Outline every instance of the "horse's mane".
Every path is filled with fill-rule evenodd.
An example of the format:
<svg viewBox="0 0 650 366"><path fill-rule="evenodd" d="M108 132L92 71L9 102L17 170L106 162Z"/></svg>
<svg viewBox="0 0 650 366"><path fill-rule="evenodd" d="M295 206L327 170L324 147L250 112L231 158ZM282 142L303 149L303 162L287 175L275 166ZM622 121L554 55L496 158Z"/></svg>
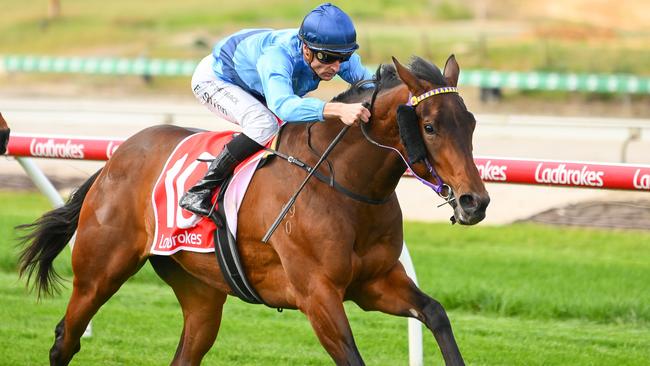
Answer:
<svg viewBox="0 0 650 366"><path fill-rule="evenodd" d="M408 69L418 78L429 82L438 86L446 86L447 84L439 68L435 65L417 56L412 56L408 65ZM333 102L358 102L367 98L372 94L373 88L367 88L356 84L332 99ZM381 91L391 89L403 83L397 74L394 64L381 64Z"/></svg>

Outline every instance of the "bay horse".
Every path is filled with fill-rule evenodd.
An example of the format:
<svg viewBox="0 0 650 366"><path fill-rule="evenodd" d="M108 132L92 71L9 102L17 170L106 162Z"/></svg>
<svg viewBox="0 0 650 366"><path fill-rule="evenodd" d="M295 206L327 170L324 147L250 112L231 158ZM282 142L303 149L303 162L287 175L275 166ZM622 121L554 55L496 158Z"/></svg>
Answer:
<svg viewBox="0 0 650 366"><path fill-rule="evenodd" d="M10 134L10 129L7 123L3 117L1 113L0 114L0 155L5 154L8 143Z"/></svg>
<svg viewBox="0 0 650 366"><path fill-rule="evenodd" d="M435 88L456 86L460 69L452 54L447 61L443 73L431 63L415 56L408 68L393 58L393 64L380 68L381 80L374 89L371 120L361 128L351 128L328 158L338 184L353 192L383 203L377 204L359 202L316 180L308 182L292 211L292 231L277 230L267 245L260 242L266 230L306 175L302 170L276 158L257 171L252 180L240 208L237 233L240 256L250 282L267 305L277 308L298 309L305 314L320 342L337 365L363 365L342 302L351 299L363 309L419 319L431 330L448 365L464 365L447 315L441 304L422 292L407 275L398 259L403 246L403 221L395 189L407 166L401 158L409 154L396 124L398 106ZM51 294L57 288L52 263L77 229L76 240L72 254L73 288L65 316L55 328L55 340L49 355L51 365L67 365L80 347L80 338L94 314L148 259L156 272L173 290L182 307L184 326L172 365L198 365L216 339L226 298L233 294L222 274L213 254L180 251L170 256L153 256L149 253L154 229L151 190L167 158L179 141L196 131L173 126L154 126L141 131L124 142L102 169L82 184L63 207L50 211L33 223L22 227L31 231L23 238L27 245L20 257L20 275L34 276L39 293ZM410 165L411 170L431 184L445 183L453 192L454 217L461 224L474 224L484 219L489 197L472 157L472 137L476 122L457 93L444 93L426 98L413 107L415 130L420 131L429 167L421 161ZM281 132L279 150L313 165L319 157L310 149L323 150L343 126L338 119L312 124L287 124ZM351 102L369 102L373 88L352 87L334 100ZM391 149L385 149L371 143L369 139Z"/></svg>

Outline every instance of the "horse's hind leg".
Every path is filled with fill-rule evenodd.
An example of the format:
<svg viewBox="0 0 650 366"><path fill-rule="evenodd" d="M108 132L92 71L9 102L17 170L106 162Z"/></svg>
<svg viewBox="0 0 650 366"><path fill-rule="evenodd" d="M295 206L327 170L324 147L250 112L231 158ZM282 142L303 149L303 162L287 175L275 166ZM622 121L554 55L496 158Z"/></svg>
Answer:
<svg viewBox="0 0 650 366"><path fill-rule="evenodd" d="M154 256L149 259L155 270L162 279L172 287L182 307L184 322L183 331L173 360L172 365L199 365L204 356L209 350L215 341L220 325L223 305L227 295L197 279L184 270L181 266L169 257Z"/></svg>
<svg viewBox="0 0 650 366"><path fill-rule="evenodd" d="M122 230L115 229L103 230L90 227L79 231L73 252L72 263L74 275L72 294L64 318L57 326L55 330L55 341L50 351L50 365L68 365L74 354L80 350L80 339L91 319L98 310L121 286L128 278L138 271L146 259L131 239L135 239L124 234Z"/></svg>

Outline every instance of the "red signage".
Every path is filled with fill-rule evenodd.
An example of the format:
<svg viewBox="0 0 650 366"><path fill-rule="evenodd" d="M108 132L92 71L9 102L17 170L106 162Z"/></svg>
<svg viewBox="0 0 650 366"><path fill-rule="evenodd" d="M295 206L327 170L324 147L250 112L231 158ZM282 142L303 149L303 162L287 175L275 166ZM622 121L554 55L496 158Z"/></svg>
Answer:
<svg viewBox="0 0 650 366"><path fill-rule="evenodd" d="M475 162L484 181L542 185L634 190L650 191L650 165L614 164L604 164L587 162L551 161L476 157Z"/></svg>
<svg viewBox="0 0 650 366"><path fill-rule="evenodd" d="M650 165L614 164L604 164L587 162L553 161L495 158L476 157L475 162L483 180L487 182L515 183L524 184L632 190L650 191ZM123 141L122 139L115 139L63 137L58 136L47 137L23 135L12 135L9 140L7 155L29 157L89 160L108 160Z"/></svg>
<svg viewBox="0 0 650 366"><path fill-rule="evenodd" d="M51 136L29 136L27 135L11 134L6 155L29 157L88 160L108 160L123 141L122 139L112 139L86 138Z"/></svg>

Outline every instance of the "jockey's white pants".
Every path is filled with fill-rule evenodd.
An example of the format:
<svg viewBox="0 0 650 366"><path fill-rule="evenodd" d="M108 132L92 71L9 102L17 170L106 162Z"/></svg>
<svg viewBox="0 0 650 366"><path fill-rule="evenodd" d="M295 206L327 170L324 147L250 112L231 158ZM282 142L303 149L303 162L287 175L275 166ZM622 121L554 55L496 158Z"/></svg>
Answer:
<svg viewBox="0 0 650 366"><path fill-rule="evenodd" d="M213 56L208 54L197 66L192 77L192 90L198 100L217 116L230 122L240 125L244 134L259 144L264 145L276 135L279 129L278 121L275 116L264 104L237 85L218 79L212 69Z"/></svg>

